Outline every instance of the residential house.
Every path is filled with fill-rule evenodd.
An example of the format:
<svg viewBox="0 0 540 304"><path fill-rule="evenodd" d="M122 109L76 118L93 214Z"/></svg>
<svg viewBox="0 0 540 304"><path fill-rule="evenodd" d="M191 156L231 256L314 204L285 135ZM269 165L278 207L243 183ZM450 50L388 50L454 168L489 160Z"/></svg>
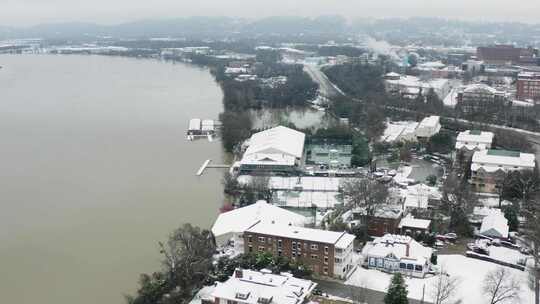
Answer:
<svg viewBox="0 0 540 304"><path fill-rule="evenodd" d="M258 271L242 269L236 269L233 275L225 283L217 282L211 296L214 299L213 304L305 304L315 288L317 284L309 280L300 279L293 277L290 273L274 274L270 271L264 270Z"/></svg>
<svg viewBox="0 0 540 304"><path fill-rule="evenodd" d="M486 236L496 238L500 238L504 239L508 238L509 228L508 221L501 210L497 209L491 209L488 215L483 218L479 233Z"/></svg>
<svg viewBox="0 0 540 304"><path fill-rule="evenodd" d="M365 258L367 267L391 273L398 272L410 276L423 278L429 271L431 264L431 258L433 254L433 250L420 244L410 237L401 235L386 234L367 244L363 249L362 253Z"/></svg>
<svg viewBox="0 0 540 304"><path fill-rule="evenodd" d="M315 274L339 278L345 278L350 271L354 268L353 259L353 249L355 236L344 232L337 232L286 225L274 223L267 223L259 222L247 229L244 233L245 252L266 252L270 253L274 256L283 256L303 263L312 270Z"/></svg>
<svg viewBox="0 0 540 304"><path fill-rule="evenodd" d="M368 222L368 234L375 237L382 236L388 233L398 233L398 226L403 214L401 206L397 205L383 205L376 209L373 216L371 216ZM344 219L344 222L349 223L351 227L358 226L365 226L366 217L365 216L366 212L364 208L354 208L349 214L348 218Z"/></svg>
<svg viewBox="0 0 540 304"><path fill-rule="evenodd" d="M398 226L402 236L403 235L408 235L413 236L425 233L429 233L431 228L431 220L421 219L415 218L413 215L409 214L402 218Z"/></svg>

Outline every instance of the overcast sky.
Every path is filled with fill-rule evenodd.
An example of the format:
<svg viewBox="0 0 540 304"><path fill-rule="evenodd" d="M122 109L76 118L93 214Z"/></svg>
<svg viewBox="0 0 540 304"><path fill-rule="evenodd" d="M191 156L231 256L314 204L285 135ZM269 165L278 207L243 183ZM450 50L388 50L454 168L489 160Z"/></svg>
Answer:
<svg viewBox="0 0 540 304"><path fill-rule="evenodd" d="M24 26L42 23L79 21L112 24L141 19L192 16L214 16L221 15L256 18L277 15L315 16L329 14L339 14L349 18L358 17L391 17L432 16L481 20L492 20L540 22L540 0L371 0L0 0L0 24Z"/></svg>

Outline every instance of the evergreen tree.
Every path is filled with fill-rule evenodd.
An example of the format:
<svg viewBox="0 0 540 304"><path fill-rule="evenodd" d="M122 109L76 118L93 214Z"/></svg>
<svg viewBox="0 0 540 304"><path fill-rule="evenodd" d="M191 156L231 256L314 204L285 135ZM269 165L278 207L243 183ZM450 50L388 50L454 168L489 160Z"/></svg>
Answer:
<svg viewBox="0 0 540 304"><path fill-rule="evenodd" d="M401 273L395 273L392 278L388 291L384 299L384 304L408 304L408 299L407 297L408 293L406 285L403 277Z"/></svg>

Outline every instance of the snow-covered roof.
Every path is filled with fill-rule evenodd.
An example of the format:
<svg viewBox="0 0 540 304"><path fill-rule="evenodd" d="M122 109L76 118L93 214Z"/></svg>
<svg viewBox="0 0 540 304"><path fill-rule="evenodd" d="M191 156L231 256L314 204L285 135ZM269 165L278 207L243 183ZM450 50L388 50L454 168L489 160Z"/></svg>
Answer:
<svg viewBox="0 0 540 304"><path fill-rule="evenodd" d="M404 87L411 87L427 89L433 88L435 90L441 90L449 83L448 79L438 78L432 79L428 81L423 81L419 78L415 76L405 75L401 75L400 79L389 79L385 80L387 83Z"/></svg>
<svg viewBox="0 0 540 304"><path fill-rule="evenodd" d="M205 131L213 131L215 127L214 126L214 121L212 120L207 119L202 121L202 130Z"/></svg>
<svg viewBox="0 0 540 304"><path fill-rule="evenodd" d="M396 122L390 122L386 124L386 129L381 137L381 141L392 142L400 140L412 140L415 135L415 131L418 125L418 122L410 121L400 121Z"/></svg>
<svg viewBox="0 0 540 304"><path fill-rule="evenodd" d="M401 217L403 213L401 206L395 205L382 205L374 211L374 215L373 216L377 218L382 218L397 219ZM355 213L362 215L364 215L366 212L365 208L361 207L357 207L352 210L354 214Z"/></svg>
<svg viewBox="0 0 540 304"><path fill-rule="evenodd" d="M428 116L421 121L418 127L419 128L435 128L440 127L440 116Z"/></svg>
<svg viewBox="0 0 540 304"><path fill-rule="evenodd" d="M287 238L311 241L316 242L339 245L343 245L344 242L354 240L354 236L350 237L347 232L336 232L332 231L309 228L300 227L275 223L259 222L245 231L247 234L249 232ZM340 239L344 237L344 240ZM345 249L346 247L340 247Z"/></svg>
<svg viewBox="0 0 540 304"><path fill-rule="evenodd" d="M457 137L456 142L455 149L461 149L464 147L469 150L479 149L483 150L491 146L494 137L494 133L485 131L473 130L468 130L459 133Z"/></svg>
<svg viewBox="0 0 540 304"><path fill-rule="evenodd" d="M480 233L489 236L507 238L509 230L508 221L500 210L497 211L492 211L483 219L481 224ZM493 209L496 210L498 209Z"/></svg>
<svg viewBox="0 0 540 304"><path fill-rule="evenodd" d="M446 67L446 65L440 61L436 61L432 62L428 62L419 64L418 67L420 69L441 69L445 67Z"/></svg>
<svg viewBox="0 0 540 304"><path fill-rule="evenodd" d="M216 236L223 235L229 233L241 233L256 223L256 222L269 223L273 222L286 225L291 224L297 226L303 226L306 222L306 218L303 216L298 214L270 204L264 201L259 201L254 204L236 209L220 214L216 220L212 228L212 233Z"/></svg>
<svg viewBox="0 0 540 304"><path fill-rule="evenodd" d="M269 271L264 270L258 271L237 269L232 277L225 282L217 284L212 295L215 298L244 303L253 304L296 304L303 303L305 299L313 290L317 284L309 280L295 278L289 274L273 274Z"/></svg>
<svg viewBox="0 0 540 304"><path fill-rule="evenodd" d="M196 118L189 120L189 125L188 129L191 130L201 130L201 119Z"/></svg>
<svg viewBox="0 0 540 304"><path fill-rule="evenodd" d="M395 72L390 72L386 74L385 73L385 77L393 78L398 77L402 76L401 75Z"/></svg>
<svg viewBox="0 0 540 304"><path fill-rule="evenodd" d="M364 256L385 257L392 255L399 259L405 259L415 261L419 264L424 264L430 259L433 252L431 248L423 246L409 236L388 234L377 238L372 242L367 244L362 252Z"/></svg>
<svg viewBox="0 0 540 304"><path fill-rule="evenodd" d="M259 153L272 154L286 154L298 158L302 158L305 139L305 134L283 126L279 126L252 135L249 141L249 146L245 152L244 157L248 155Z"/></svg>
<svg viewBox="0 0 540 304"><path fill-rule="evenodd" d="M412 228L423 229L428 229L432 221L428 220L420 219L413 218L415 217L409 214L401 220L398 226L398 228L408 227Z"/></svg>
<svg viewBox="0 0 540 304"><path fill-rule="evenodd" d="M239 164L246 165L263 165L261 164L272 165L294 166L296 160L294 156L284 154L266 153L256 153L254 154L244 155Z"/></svg>
<svg viewBox="0 0 540 304"><path fill-rule="evenodd" d="M504 93L488 85L482 83L478 83L476 84L471 84L463 87L463 93L469 93L486 92L492 94L500 94Z"/></svg>
<svg viewBox="0 0 540 304"><path fill-rule="evenodd" d="M501 169L503 170L510 169L518 170L519 169L533 169L535 166L535 154L523 153L515 151L497 150L489 149L491 150L484 150L475 152L472 159L471 171L476 171L481 168L482 168L488 172L494 172Z"/></svg>

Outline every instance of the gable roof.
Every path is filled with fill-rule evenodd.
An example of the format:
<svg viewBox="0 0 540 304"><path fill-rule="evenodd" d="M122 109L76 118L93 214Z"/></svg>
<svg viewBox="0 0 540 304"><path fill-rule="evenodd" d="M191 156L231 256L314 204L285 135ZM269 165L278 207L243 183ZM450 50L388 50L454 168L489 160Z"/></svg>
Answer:
<svg viewBox="0 0 540 304"><path fill-rule="evenodd" d="M506 238L508 237L509 230L508 221L500 210L494 209L482 220L481 228L480 229L480 233L485 235Z"/></svg>
<svg viewBox="0 0 540 304"><path fill-rule="evenodd" d="M286 225L290 224L300 226L304 226L307 220L304 216L298 214L270 204L264 201L259 201L254 204L236 209L220 214L216 220L212 228L212 232L216 237L222 235L229 233L238 233L244 231L259 221L267 223L275 222Z"/></svg>
<svg viewBox="0 0 540 304"><path fill-rule="evenodd" d="M305 138L305 134L301 132L283 126L279 126L252 135L249 141L249 146L245 152L243 157L259 153L272 154L285 154L299 158L303 157L303 153Z"/></svg>
<svg viewBox="0 0 540 304"><path fill-rule="evenodd" d="M398 226L398 228L408 227L412 228L423 229L428 229L431 223L431 221L430 220L418 219L413 216L409 214L406 217L402 218Z"/></svg>
<svg viewBox="0 0 540 304"><path fill-rule="evenodd" d="M429 261L433 252L431 248L422 245L410 237L408 236L387 234L373 240L373 242L367 244L364 248L362 253L364 256L385 257L392 255L399 259L405 259L413 261L415 260L419 264L424 264ZM407 253L407 246L408 248L408 256Z"/></svg>
<svg viewBox="0 0 540 304"><path fill-rule="evenodd" d="M229 278L226 282L220 283L218 282L212 294L214 298L224 299L243 303L254 304L270 303L275 304L299 304L304 302L306 297L311 293L317 284L309 280L300 279L296 278L289 274L273 274L269 271L263 270L260 271L236 269L233 276ZM236 275L239 271L242 275Z"/></svg>

